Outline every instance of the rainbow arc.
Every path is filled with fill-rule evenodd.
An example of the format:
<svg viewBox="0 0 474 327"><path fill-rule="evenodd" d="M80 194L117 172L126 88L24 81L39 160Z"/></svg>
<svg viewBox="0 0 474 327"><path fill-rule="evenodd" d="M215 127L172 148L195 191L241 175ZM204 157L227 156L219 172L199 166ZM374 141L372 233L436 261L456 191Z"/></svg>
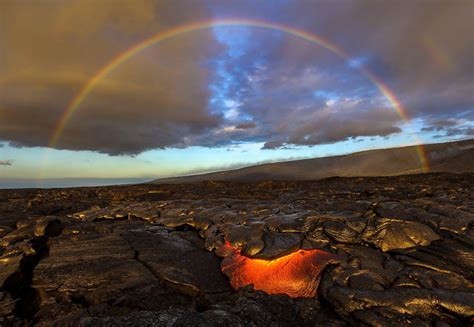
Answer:
<svg viewBox="0 0 474 327"><path fill-rule="evenodd" d="M100 69L87 81L65 109L52 134L49 143L49 147L53 148L58 142L64 130L74 113L78 111L82 103L100 81L106 77L118 67L137 54L146 49L156 44L184 34L216 27L247 27L264 29L277 31L297 37L311 43L316 44L334 53L346 61L352 59L348 54L337 46L317 35L299 29L276 23L256 20L240 19L225 19L223 20L212 20L192 23L167 30L156 34L148 38L120 53L107 64ZM400 102L387 85L364 67L360 66L356 68L372 82L390 103L392 107L404 122L410 123L410 119ZM421 142L416 137L417 150L421 168L423 172L429 172L429 165L427 157Z"/></svg>

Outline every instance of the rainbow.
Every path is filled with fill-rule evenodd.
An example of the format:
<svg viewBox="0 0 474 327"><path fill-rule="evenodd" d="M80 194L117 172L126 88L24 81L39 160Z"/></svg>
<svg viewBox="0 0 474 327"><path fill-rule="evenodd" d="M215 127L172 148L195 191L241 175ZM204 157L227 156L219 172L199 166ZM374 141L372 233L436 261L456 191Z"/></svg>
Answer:
<svg viewBox="0 0 474 327"><path fill-rule="evenodd" d="M351 60L350 56L337 46L322 38L314 34L298 29L277 23L245 19L225 19L221 20L212 20L193 23L173 28L156 34L148 38L120 53L107 64L100 69L89 79L72 100L67 107L58 122L53 132L49 142L49 147L53 148L57 143L68 122L84 100L99 82L113 71L119 66L140 52L160 42L162 42L183 34L218 27L247 27L264 29L277 31L294 36L314 44L319 45L336 54L344 60ZM410 120L405 110L397 99L394 93L379 79L369 71L363 67L358 67L359 71L365 75L379 90L391 104L398 114L408 124ZM428 159L421 143L417 138L417 149L421 167L423 172L428 172L429 168Z"/></svg>
<svg viewBox="0 0 474 327"><path fill-rule="evenodd" d="M445 50L433 38L429 37L425 37L421 39L421 44L424 48L427 53L434 63L440 68L444 70L451 70L453 67L453 63L448 55Z"/></svg>

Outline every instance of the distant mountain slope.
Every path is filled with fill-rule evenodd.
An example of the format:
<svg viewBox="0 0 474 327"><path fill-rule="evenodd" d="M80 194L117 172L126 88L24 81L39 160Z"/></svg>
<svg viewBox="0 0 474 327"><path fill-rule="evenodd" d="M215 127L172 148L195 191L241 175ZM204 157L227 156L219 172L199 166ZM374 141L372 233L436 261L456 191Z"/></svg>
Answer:
<svg viewBox="0 0 474 327"><path fill-rule="evenodd" d="M364 151L346 155L301 160L257 165L234 170L188 176L157 179L150 183L186 183L204 181L250 181L273 180L304 180L319 179L334 176L383 176L421 173L419 154L416 146ZM424 149L428 158L432 172L474 172L474 139L463 141L425 145Z"/></svg>

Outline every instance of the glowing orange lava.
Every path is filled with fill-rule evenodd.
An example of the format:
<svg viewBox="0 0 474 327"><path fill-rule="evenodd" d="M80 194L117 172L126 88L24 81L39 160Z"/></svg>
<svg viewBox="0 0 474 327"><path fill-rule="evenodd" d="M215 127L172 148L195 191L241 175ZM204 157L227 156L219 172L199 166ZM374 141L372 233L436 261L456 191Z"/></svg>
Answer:
<svg viewBox="0 0 474 327"><path fill-rule="evenodd" d="M315 297L319 283L321 271L336 257L333 254L323 251L315 249L311 250L299 250L295 252L276 259L270 260L254 259L243 256L227 242L219 251L225 257L221 265L221 271L229 277L231 286L236 290L242 287L252 284L254 285L254 289L263 291L269 294L286 294L293 298L300 297Z"/></svg>

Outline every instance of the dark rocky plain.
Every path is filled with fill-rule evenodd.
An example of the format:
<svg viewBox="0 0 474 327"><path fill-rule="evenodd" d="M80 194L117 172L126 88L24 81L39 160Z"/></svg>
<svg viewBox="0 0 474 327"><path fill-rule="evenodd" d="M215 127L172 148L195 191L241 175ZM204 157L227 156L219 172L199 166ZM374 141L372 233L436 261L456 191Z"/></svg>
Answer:
<svg viewBox="0 0 474 327"><path fill-rule="evenodd" d="M240 183L226 182L205 182L192 184L148 185L60 189L0 190L0 326L38 325L123 326L344 326L348 325L401 326L471 326L474 310L474 174L446 174L442 173L392 177L332 178L317 181ZM224 238L248 257L272 259L300 249L320 249L335 254L338 259L322 270L316 298L291 298L286 295L268 295L249 286L236 291L231 289L228 279L220 270L221 258L214 253L224 242Z"/></svg>

